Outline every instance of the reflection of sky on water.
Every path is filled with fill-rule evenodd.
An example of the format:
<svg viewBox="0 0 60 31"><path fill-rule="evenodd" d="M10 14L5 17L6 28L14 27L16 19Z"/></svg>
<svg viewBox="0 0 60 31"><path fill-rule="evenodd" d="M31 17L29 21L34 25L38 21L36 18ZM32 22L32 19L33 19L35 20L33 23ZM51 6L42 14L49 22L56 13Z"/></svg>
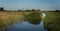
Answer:
<svg viewBox="0 0 60 31"><path fill-rule="evenodd" d="M34 25L27 22L23 22L14 24L10 27L9 27L7 31L46 31L48 30L44 29L43 21L40 21L42 22L38 25Z"/></svg>

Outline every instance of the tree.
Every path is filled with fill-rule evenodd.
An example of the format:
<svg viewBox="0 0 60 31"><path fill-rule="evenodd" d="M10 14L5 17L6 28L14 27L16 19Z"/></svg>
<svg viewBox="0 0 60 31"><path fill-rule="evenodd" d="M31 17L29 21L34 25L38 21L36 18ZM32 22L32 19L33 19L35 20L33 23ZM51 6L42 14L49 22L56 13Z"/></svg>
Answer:
<svg viewBox="0 0 60 31"><path fill-rule="evenodd" d="M40 11L39 8L38 11Z"/></svg>
<svg viewBox="0 0 60 31"><path fill-rule="evenodd" d="M2 7L0 7L0 11L4 11L4 8Z"/></svg>
<svg viewBox="0 0 60 31"><path fill-rule="evenodd" d="M34 9L32 9L32 11L37 11Z"/></svg>
<svg viewBox="0 0 60 31"><path fill-rule="evenodd" d="M56 10L56 12L60 12L60 10Z"/></svg>
<svg viewBox="0 0 60 31"><path fill-rule="evenodd" d="M21 11L23 10L19 10L17 11Z"/></svg>
<svg viewBox="0 0 60 31"><path fill-rule="evenodd" d="M25 10L26 12L30 12L32 10Z"/></svg>

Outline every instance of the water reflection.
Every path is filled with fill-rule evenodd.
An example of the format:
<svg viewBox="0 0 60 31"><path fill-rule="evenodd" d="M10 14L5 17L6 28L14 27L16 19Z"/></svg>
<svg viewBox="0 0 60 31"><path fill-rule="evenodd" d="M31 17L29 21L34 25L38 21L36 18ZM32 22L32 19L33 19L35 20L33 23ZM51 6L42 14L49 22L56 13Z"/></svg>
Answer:
<svg viewBox="0 0 60 31"><path fill-rule="evenodd" d="M36 25L40 24L41 21L39 20L29 20L28 22L32 24Z"/></svg>
<svg viewBox="0 0 60 31"><path fill-rule="evenodd" d="M24 21L22 22L18 23L20 22L15 23L9 27L8 27L7 31L46 31L48 30L44 29L44 25L42 20L38 25L34 25L28 22L28 21Z"/></svg>

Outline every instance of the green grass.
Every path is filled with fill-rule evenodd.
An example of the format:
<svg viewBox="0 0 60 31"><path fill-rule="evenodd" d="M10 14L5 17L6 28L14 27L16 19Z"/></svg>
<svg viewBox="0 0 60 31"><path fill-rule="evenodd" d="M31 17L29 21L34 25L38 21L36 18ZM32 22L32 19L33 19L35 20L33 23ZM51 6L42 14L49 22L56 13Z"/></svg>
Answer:
<svg viewBox="0 0 60 31"><path fill-rule="evenodd" d="M46 16L47 15L44 21L45 27L50 31L60 31L60 12L46 12Z"/></svg>

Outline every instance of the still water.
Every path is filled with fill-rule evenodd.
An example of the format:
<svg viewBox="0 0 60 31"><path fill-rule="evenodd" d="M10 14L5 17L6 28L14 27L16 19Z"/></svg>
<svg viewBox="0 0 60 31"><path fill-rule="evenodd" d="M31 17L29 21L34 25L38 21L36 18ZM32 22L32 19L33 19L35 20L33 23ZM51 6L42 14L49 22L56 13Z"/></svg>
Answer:
<svg viewBox="0 0 60 31"><path fill-rule="evenodd" d="M7 28L7 31L48 31L48 30L44 28L44 25L42 20L38 25L37 23L37 25L29 23L28 21L23 21L21 22L17 22L13 24Z"/></svg>

